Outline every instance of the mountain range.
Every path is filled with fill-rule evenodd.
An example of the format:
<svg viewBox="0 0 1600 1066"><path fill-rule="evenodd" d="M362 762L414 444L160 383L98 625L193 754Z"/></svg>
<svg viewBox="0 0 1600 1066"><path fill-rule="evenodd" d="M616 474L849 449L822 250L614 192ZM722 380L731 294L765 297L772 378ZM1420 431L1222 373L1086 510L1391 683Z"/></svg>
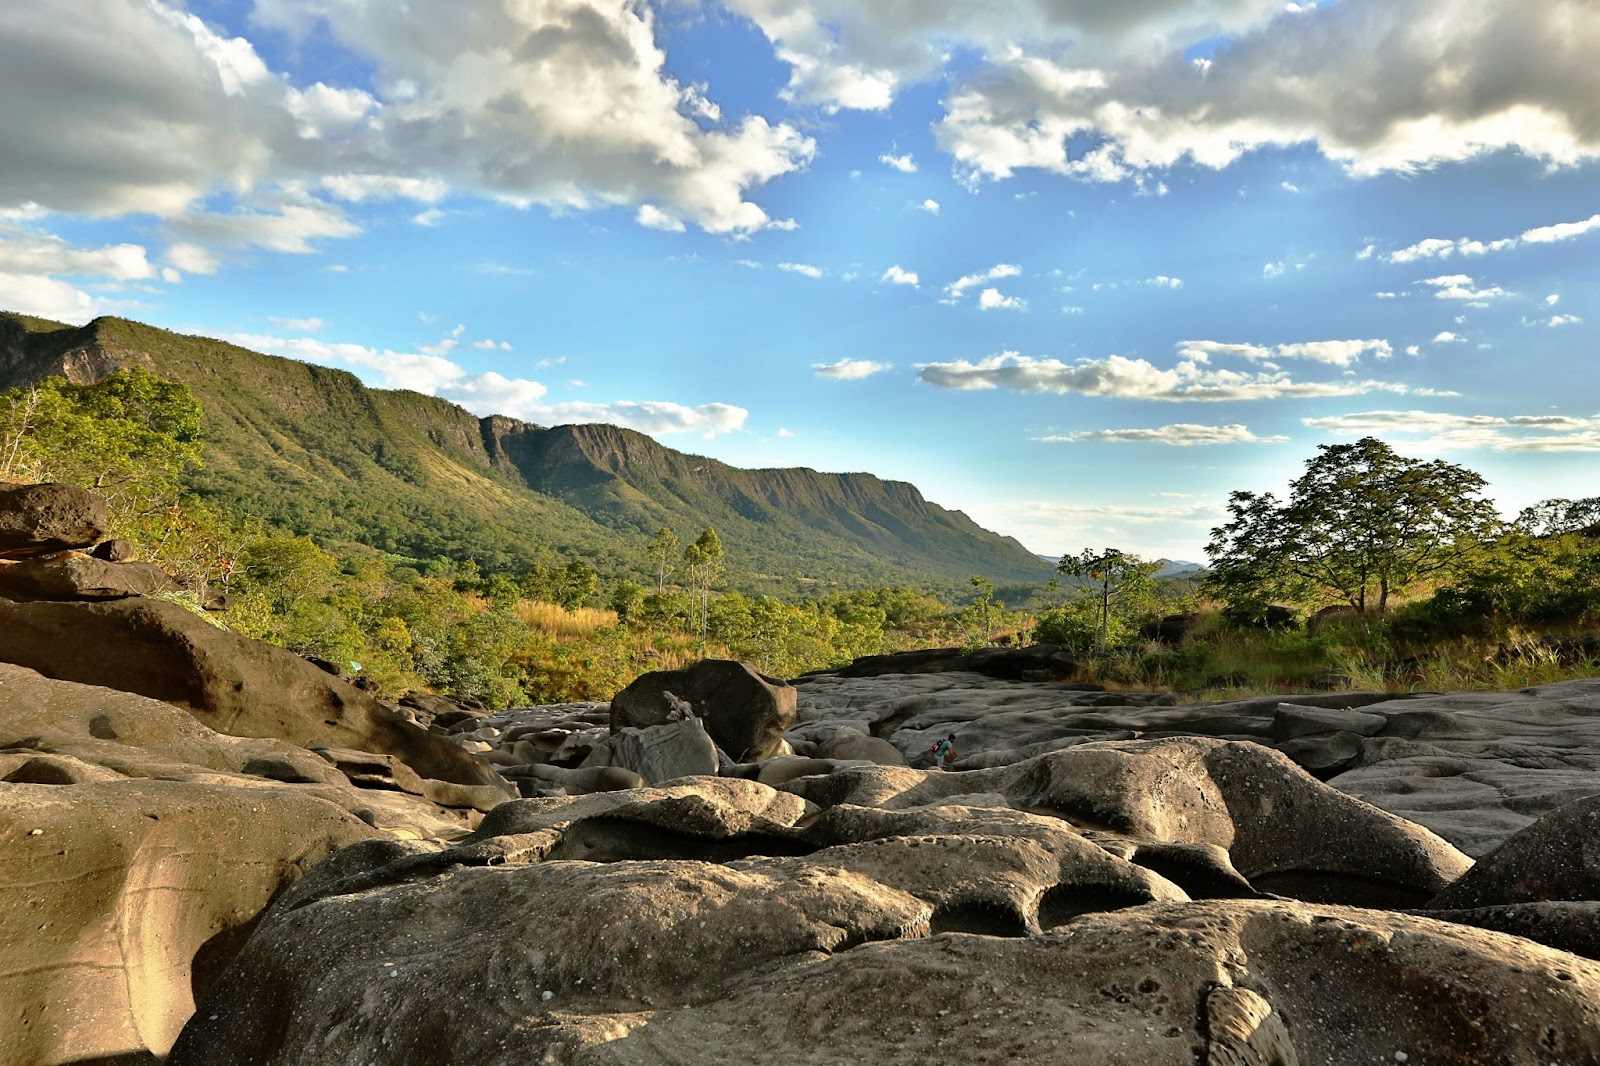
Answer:
<svg viewBox="0 0 1600 1066"><path fill-rule="evenodd" d="M1004 585L1047 581L1052 568L1015 540L983 529L964 514L927 501L914 485L861 473L825 473L805 468L743 469L666 447L642 433L606 424L542 426L499 415L481 417L442 399L409 391L371 389L349 372L254 352L215 339L183 335L121 318L102 317L80 327L0 312L0 390L60 375L83 384L130 365L188 385L204 411L205 462L188 479L195 494L232 514L253 516L337 548L356 544L420 560L443 554L499 569L564 558L585 557L603 573L645 573L644 545L659 527L671 528L685 542L710 525L723 541L731 584L754 591L784 592L888 583L954 588L976 573Z"/></svg>

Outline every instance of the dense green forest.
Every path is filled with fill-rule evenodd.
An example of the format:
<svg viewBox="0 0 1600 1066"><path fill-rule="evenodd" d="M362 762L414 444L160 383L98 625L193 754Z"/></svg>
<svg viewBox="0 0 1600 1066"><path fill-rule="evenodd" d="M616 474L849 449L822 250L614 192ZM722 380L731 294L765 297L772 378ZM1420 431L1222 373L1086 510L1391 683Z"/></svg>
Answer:
<svg viewBox="0 0 1600 1066"><path fill-rule="evenodd" d="M1503 523L1483 497L1483 479L1461 466L1405 460L1377 439L1320 448L1285 498L1236 492L1209 548L1213 567L1198 581L1157 578L1160 565L1113 548L1066 555L1052 580L996 586L995 575L972 574L957 595L904 583L776 596L746 584L717 525L703 522L664 523L608 556L542 546L527 557L449 549L422 555L346 538L313 539L280 514L239 517L212 482L194 476L210 462L209 414L189 387L132 367L78 385L59 377L0 393L0 481L67 481L97 489L112 503L112 533L187 582L190 591L175 597L218 624L336 664L388 695L425 688L493 705L606 699L643 670L674 667L708 654L743 658L780 677L843 664L858 656L915 647L1043 640L1078 651L1084 680L1168 690L1194 697L1326 687L1431 688L1512 687L1594 672L1600 652L1600 499L1552 500Z"/></svg>

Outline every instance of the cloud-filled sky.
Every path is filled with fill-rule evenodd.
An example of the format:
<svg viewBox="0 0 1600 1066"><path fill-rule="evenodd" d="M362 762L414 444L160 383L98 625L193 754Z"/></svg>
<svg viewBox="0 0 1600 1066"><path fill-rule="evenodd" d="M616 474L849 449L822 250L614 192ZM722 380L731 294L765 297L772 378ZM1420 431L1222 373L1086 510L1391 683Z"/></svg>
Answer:
<svg viewBox="0 0 1600 1066"><path fill-rule="evenodd" d="M611 421L741 466L808 466L894 477L1047 555L1105 546L1196 561L1231 489L1280 492L1318 445L1376 434L1410 456L1447 458L1481 472L1506 512L1547 497L1600 495L1600 62L1600 7L1591 0L1159 0L1129 5L1087 0L410 0L24 0L0 5L0 209L0 307L75 322L111 313L351 370L371 384L440 394L473 410L542 422Z"/></svg>

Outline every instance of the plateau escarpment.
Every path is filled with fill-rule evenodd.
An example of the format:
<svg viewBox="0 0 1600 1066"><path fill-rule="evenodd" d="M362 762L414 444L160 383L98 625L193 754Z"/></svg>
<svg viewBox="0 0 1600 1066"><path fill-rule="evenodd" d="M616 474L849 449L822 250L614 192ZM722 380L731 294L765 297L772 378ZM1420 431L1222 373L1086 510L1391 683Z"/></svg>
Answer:
<svg viewBox="0 0 1600 1066"><path fill-rule="evenodd" d="M608 559L607 573L633 565L643 577L645 540L663 525L689 537L708 525L719 530L731 573L753 591L910 582L955 586L977 571L999 580L1043 581L1052 569L1012 539L984 530L965 515L928 502L914 486L861 473L831 474L802 468L745 470L664 447L645 435L610 425L540 426L499 415L480 417L444 400L412 392L370 389L346 371L261 354L209 338L184 336L122 319L102 318L78 328L0 312L0 390L55 375L92 382L121 367L136 366L189 387L204 411L205 465L189 474L190 487L209 502L324 541L350 541L423 559L439 554L475 558L492 569L525 564L551 548L573 556Z"/></svg>

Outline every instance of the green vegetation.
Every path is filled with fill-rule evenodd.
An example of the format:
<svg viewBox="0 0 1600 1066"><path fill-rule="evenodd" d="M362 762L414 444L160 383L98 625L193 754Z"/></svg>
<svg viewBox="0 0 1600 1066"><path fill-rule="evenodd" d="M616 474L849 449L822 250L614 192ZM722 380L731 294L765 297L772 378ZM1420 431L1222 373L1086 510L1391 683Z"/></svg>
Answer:
<svg viewBox="0 0 1600 1066"><path fill-rule="evenodd" d="M1381 624L1391 596L1425 579L1438 579L1460 571L1476 549L1496 536L1500 523L1492 505L1480 495L1486 483L1480 475L1454 464L1403 459L1379 439L1368 437L1353 444L1323 446L1291 487L1288 502L1280 504L1272 494L1233 493L1228 506L1232 520L1215 531L1207 551L1213 561L1207 588L1235 609L1256 616L1269 601L1311 603L1337 598L1365 617L1370 606Z"/></svg>
<svg viewBox="0 0 1600 1066"><path fill-rule="evenodd" d="M1154 578L1161 568L1161 563L1147 563L1135 556L1115 548L1108 548L1099 553L1087 550L1077 555L1063 555L1056 567L1058 574L1089 581L1096 609L1094 651L1102 654L1106 651L1113 618L1124 627L1132 620L1135 611L1148 596L1154 587Z"/></svg>
<svg viewBox="0 0 1600 1066"><path fill-rule="evenodd" d="M205 464L184 473L185 489L237 523L252 518L275 530L307 536L339 556L365 549L415 560L473 560L484 572L514 570L554 557L585 560L595 571L661 587L666 578L643 550L657 530L697 531L714 526L725 549L728 578L750 592L793 596L878 585L911 584L957 595L975 569L1009 582L1038 582L1049 568L1019 544L923 499L913 486L861 474L830 474L804 469L744 470L663 447L642 434L606 425L540 427L504 417L479 417L436 397L366 388L350 373L260 354L207 338L183 336L121 319L101 318L79 329L0 312L0 389L35 384L54 375L88 382L115 368L137 367L189 388L204 413Z"/></svg>
<svg viewBox="0 0 1600 1066"><path fill-rule="evenodd" d="M690 487L679 467L694 459L609 427L532 428L504 419L477 420L433 398L367 391L347 375L234 351L263 400L238 385L193 387L107 353L160 332L105 319L88 333L0 314L0 355L43 354L74 374L99 360L90 385L47 376L0 393L0 479L63 480L98 488L112 500L112 532L190 584L194 607L227 598L222 625L343 666L389 695L420 687L499 705L608 698L640 672L683 665L705 655L740 657L779 677L843 664L859 656L916 647L1042 640L1078 651L1085 679L1207 698L1335 687L1409 689L1517 687L1600 671L1600 498L1549 501L1502 525L1481 497L1483 479L1458 465L1404 460L1377 439L1319 449L1282 504L1273 495L1234 494L1228 523L1212 533L1213 568L1201 582L1155 577L1161 567L1114 548L1062 557L1057 580L1025 582L1006 569L864 586L871 571L792 582L788 595L773 594L778 569L762 536L787 537L790 524L750 534L764 508L828 507L846 524L873 512L866 497L900 490L865 476L695 467L704 482L765 473L732 493ZM596 492L616 525L599 527L571 504L528 487L534 469L579 501ZM172 348L151 364L201 366L220 346L161 333ZM731 498L747 513L734 537L710 516L733 516ZM529 458L535 449L576 450L583 462ZM902 523L894 538L903 551L927 534ZM641 488L675 479L671 507ZM866 531L849 550L865 552L879 534ZM922 502L936 525L960 522ZM803 500L831 478L833 496Z"/></svg>

